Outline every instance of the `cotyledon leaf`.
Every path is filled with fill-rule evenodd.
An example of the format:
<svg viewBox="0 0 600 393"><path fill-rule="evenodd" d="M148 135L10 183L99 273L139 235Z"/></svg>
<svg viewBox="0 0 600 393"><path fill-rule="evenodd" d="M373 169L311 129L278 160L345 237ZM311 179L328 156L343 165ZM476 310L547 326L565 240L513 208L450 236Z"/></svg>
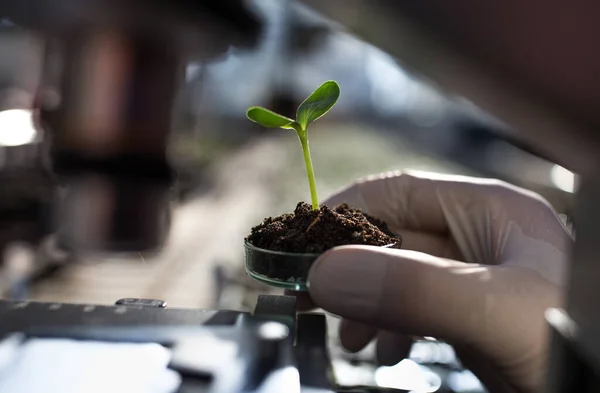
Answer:
<svg viewBox="0 0 600 393"><path fill-rule="evenodd" d="M247 118L252 121L261 125L268 128L282 128L291 129L294 122L294 120L284 116L278 114L265 108L257 106L253 106L248 109L246 113Z"/></svg>
<svg viewBox="0 0 600 393"><path fill-rule="evenodd" d="M305 131L309 124L326 114L336 103L340 95L340 88L337 82L331 80L325 82L310 95L298 108L296 116L296 120Z"/></svg>

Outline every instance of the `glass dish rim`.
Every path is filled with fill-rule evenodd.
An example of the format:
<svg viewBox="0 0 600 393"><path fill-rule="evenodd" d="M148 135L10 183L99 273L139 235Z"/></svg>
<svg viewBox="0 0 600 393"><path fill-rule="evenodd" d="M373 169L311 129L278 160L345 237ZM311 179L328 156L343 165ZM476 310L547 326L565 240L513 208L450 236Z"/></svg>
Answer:
<svg viewBox="0 0 600 393"><path fill-rule="evenodd" d="M260 252L268 254L281 256L304 257L311 257L315 258L320 256L324 253L298 253L290 252L276 251L264 249L253 245L253 244L246 240L244 240L244 246L249 249Z"/></svg>
<svg viewBox="0 0 600 393"><path fill-rule="evenodd" d="M300 253L277 251L269 250L257 247L248 241L248 240L244 240L244 244L245 248L255 251L273 255L283 256L298 257L306 257L317 258L325 253ZM397 242L384 245L378 247L385 248L391 248L398 244Z"/></svg>

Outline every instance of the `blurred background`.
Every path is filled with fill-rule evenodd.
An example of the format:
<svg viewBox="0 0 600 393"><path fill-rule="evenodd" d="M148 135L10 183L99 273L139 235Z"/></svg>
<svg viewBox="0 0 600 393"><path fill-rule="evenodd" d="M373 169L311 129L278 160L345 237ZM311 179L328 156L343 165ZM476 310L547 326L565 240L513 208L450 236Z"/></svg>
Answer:
<svg viewBox="0 0 600 393"><path fill-rule="evenodd" d="M177 172L177 182L173 195L172 226L166 248L158 253L106 258L81 257L57 246L51 226L41 224L50 213L49 206L61 189L47 163L44 131L34 123L31 110L39 87L44 44L41 38L6 21L0 22L0 247L3 253L0 293L3 298L64 302L113 304L119 297L165 299L170 307L251 310L258 294L278 292L249 279L244 272L242 239L264 218L291 211L299 201L308 201L309 193L300 147L294 132L263 129L244 118L247 107L258 104L292 117L298 104L325 80L336 79L343 90L336 108L310 128L310 144L321 199L361 177L378 172L407 169L498 178L543 194L568 221L577 180L574 174L505 137L505 125L463 99L446 95L408 72L399 61L353 35L294 0L254 0L251 6L266 23L259 46L252 50L231 49L209 62L189 62L177 100L169 157ZM451 392L478 392L483 390L474 377L460 368L449 345L425 340L414 347L410 359L392 368L376 368L372 363L372 347L351 357L337 346L335 326L331 327L332 349L338 371L347 384L377 383L383 386L395 386L418 374L424 391L437 384Z"/></svg>

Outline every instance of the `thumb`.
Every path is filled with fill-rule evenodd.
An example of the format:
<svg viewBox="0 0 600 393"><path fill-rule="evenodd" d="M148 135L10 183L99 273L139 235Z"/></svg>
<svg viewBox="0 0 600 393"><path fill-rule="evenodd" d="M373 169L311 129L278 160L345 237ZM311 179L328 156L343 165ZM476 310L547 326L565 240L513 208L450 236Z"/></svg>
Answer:
<svg viewBox="0 0 600 393"><path fill-rule="evenodd" d="M532 270L514 267L497 267L468 264L407 250L393 250L364 246L344 246L328 251L316 261L309 275L310 296L318 306L334 314L383 329L413 335L432 336L476 349L491 360L503 363L522 358L524 353L540 355L545 328L544 309L557 304L557 295L552 285Z"/></svg>
<svg viewBox="0 0 600 393"><path fill-rule="evenodd" d="M482 295L480 285L461 274L453 273L460 268L465 273L482 277L486 274L486 267L447 260L416 252L403 250L387 250L365 246L344 246L329 251L316 261L309 275L310 296L318 306L343 317L370 324L382 329L399 331L404 333L458 339L474 334L477 327L475 321Z"/></svg>

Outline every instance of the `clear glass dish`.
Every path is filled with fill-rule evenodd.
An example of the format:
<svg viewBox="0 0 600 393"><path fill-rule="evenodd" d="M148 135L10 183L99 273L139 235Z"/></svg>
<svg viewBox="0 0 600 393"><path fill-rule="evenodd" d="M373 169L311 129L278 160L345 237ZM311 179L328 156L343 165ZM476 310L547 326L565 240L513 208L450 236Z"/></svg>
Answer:
<svg viewBox="0 0 600 393"><path fill-rule="evenodd" d="M292 253L268 250L257 247L246 241L244 242L245 252L245 268L248 275L256 280L271 286L298 291L307 291L307 280L309 271L313 263L321 254L299 253ZM399 248L399 242L382 247L389 248Z"/></svg>

